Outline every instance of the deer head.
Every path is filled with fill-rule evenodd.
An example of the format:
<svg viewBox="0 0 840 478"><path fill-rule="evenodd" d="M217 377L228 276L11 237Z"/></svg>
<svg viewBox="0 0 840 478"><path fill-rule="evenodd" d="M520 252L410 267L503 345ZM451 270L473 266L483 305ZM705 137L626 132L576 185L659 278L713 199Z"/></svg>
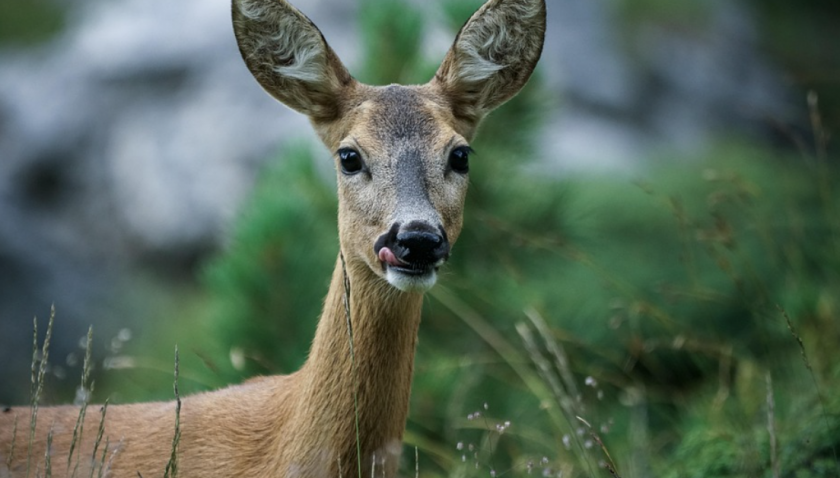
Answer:
<svg viewBox="0 0 840 478"><path fill-rule="evenodd" d="M470 143L483 116L515 95L528 80L540 56L545 32L545 0L490 0L473 15L463 27L432 81L420 86L368 86L354 80L314 24L285 0L235 0L233 4L234 29L242 56L255 78L271 96L309 117L315 130L334 156L338 179L340 246L348 265L368 271L401 291L425 291L435 284L438 270L445 262L461 230L464 200L469 180Z"/></svg>

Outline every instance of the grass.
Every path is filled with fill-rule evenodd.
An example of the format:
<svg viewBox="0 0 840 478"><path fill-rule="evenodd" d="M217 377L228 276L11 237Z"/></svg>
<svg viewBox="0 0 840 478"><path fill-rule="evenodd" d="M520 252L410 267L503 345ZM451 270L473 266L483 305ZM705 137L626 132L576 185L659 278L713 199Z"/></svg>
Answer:
<svg viewBox="0 0 840 478"><path fill-rule="evenodd" d="M105 461L110 443L109 437L104 436L105 424L107 416L107 411L109 403L107 399L100 410L100 417L98 430L93 449L91 460L90 474L88 478L93 478L97 470L97 455L99 448L102 444L103 436L105 440L102 452L101 457L98 461L98 472L96 476L101 478L105 470Z"/></svg>
<svg viewBox="0 0 840 478"><path fill-rule="evenodd" d="M110 468L109 453L111 444L110 437L105 435L105 426L109 402L107 398L100 409L100 418L91 456L87 458L81 457L81 446L84 434L84 422L94 386L90 379L93 366L91 358L93 331L91 326L86 337L85 356L82 372L81 384L77 395L81 398L79 413L74 426L67 456L66 469L63 475L72 478L80 476L80 465L88 458L89 478L103 478ZM55 318L55 307L52 307L43 343L39 346L39 338L37 317L33 321L33 352L31 370L31 387L29 435L26 450L26 459L25 478L32 476L50 478L53 473L53 439L55 430L53 424L48 428L43 459L43 475L40 462L34 462L37 458L34 454L38 415L49 366L49 352ZM178 448L181 435L180 422L181 400L178 387L179 365L179 354L176 346L174 372L174 390L176 405L176 416L171 455L163 472L164 478L178 478ZM13 470L13 463L15 459L18 429L18 416L15 415L9 451L5 458L6 470ZM113 460L115 451L110 456Z"/></svg>
<svg viewBox="0 0 840 478"><path fill-rule="evenodd" d="M90 375L92 366L91 357L93 334L93 328L89 327L87 335L85 349L85 355L83 363L81 382L78 395L82 397L79 413L73 432L67 462L67 472L71 477L75 477L78 473L79 465L79 457L77 454L74 466L73 462L75 447L83 439L84 426L84 422L90 398L94 389L94 384L90 382ZM72 474L70 473L71 465L73 469ZM79 448L79 454L82 449Z"/></svg>
<svg viewBox="0 0 840 478"><path fill-rule="evenodd" d="M32 461L32 447L36 429L40 401L44 386L47 366L49 355L49 349L52 333L55 315L55 308L52 307L44 341L39 355L37 318L33 318L33 353L31 369L31 390L29 439L27 448L26 477L30 476ZM52 430L48 435L47 457L49 457L49 445L51 441ZM49 468L49 462L47 462L45 467Z"/></svg>

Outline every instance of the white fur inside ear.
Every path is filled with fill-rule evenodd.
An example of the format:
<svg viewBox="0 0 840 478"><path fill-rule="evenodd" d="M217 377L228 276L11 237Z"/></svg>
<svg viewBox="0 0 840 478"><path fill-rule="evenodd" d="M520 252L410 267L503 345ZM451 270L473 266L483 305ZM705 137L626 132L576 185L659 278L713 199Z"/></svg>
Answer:
<svg viewBox="0 0 840 478"><path fill-rule="evenodd" d="M324 77L323 60L325 48L321 35L309 22L306 18L283 0L274 2L241 0L238 6L243 16L252 21L271 26L272 33L259 40L253 51L270 50L270 60L273 71L286 78L308 82L316 82Z"/></svg>
<svg viewBox="0 0 840 478"><path fill-rule="evenodd" d="M287 19L287 25L279 25L280 31L271 39L275 47L273 54L275 58L282 60L288 59L288 64L279 64L274 66L273 70L280 75L305 82L316 82L325 76L323 56L324 48L320 36L309 34L303 38L299 38L303 32L293 31L297 26Z"/></svg>
<svg viewBox="0 0 840 478"><path fill-rule="evenodd" d="M489 78L509 65L503 62L505 58L513 58L523 53L522 41L527 35L533 19L542 13L541 1L523 0L502 2L498 0L491 0L474 15L463 29L457 43L458 50L462 55L457 73L459 79L466 82L479 82Z"/></svg>
<svg viewBox="0 0 840 478"><path fill-rule="evenodd" d="M500 37L504 37L504 26L500 25L501 33L497 33L488 31L481 31L476 34L473 34L459 42L459 46L464 56L462 59L461 67L458 72L459 79L469 82L479 82L491 77L497 72L506 66L498 63L493 58L493 51L498 48L498 42ZM480 38L486 34L486 39L482 42Z"/></svg>

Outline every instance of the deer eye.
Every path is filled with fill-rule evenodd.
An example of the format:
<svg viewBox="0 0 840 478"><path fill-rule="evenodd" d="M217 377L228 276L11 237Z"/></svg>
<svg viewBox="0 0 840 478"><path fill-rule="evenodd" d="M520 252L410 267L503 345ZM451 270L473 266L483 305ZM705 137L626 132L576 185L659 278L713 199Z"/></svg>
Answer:
<svg viewBox="0 0 840 478"><path fill-rule="evenodd" d="M352 175L361 171L364 165L360 155L356 150L348 148L341 148L338 152L342 172L347 175Z"/></svg>
<svg viewBox="0 0 840 478"><path fill-rule="evenodd" d="M466 174L469 170L469 156L473 151L470 147L462 146L454 149L450 152L449 159L449 165L452 170L453 171L460 174Z"/></svg>

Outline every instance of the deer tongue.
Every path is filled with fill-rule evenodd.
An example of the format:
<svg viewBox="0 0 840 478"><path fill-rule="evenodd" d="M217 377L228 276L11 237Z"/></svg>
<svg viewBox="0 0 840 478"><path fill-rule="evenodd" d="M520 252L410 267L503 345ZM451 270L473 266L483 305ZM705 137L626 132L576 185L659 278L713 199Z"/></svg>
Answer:
<svg viewBox="0 0 840 478"><path fill-rule="evenodd" d="M395 255L388 247L382 247L379 252L378 255L379 260L389 265L396 267L400 267L404 265Z"/></svg>

